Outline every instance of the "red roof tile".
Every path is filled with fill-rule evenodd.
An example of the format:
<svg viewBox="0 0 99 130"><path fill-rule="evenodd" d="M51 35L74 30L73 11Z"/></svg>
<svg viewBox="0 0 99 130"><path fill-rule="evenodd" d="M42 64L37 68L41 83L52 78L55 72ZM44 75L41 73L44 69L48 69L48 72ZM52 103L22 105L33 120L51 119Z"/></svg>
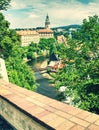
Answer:
<svg viewBox="0 0 99 130"><path fill-rule="evenodd" d="M18 35L33 35L38 34L38 32L34 30L22 30L20 31L16 31Z"/></svg>
<svg viewBox="0 0 99 130"><path fill-rule="evenodd" d="M42 29L38 30L38 33L53 33L53 30L49 29Z"/></svg>

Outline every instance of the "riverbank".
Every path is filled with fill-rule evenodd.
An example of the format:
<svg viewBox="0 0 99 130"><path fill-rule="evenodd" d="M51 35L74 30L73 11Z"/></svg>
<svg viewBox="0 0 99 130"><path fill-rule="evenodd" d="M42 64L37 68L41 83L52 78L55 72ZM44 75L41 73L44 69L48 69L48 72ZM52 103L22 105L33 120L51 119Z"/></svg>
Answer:
<svg viewBox="0 0 99 130"><path fill-rule="evenodd" d="M56 99L57 93L58 93L56 89L54 88L50 82L50 78L51 80L52 78L47 72L47 70L39 71L43 69L41 68L46 68L48 64L48 58L44 57L39 57L39 58L33 61L29 62L29 64L31 67L35 75L37 84L38 84L36 92L51 98Z"/></svg>
<svg viewBox="0 0 99 130"><path fill-rule="evenodd" d="M56 99L57 94L58 94L57 90L53 87L52 88L52 84L49 83L51 82L49 82L52 77L50 75L43 71L44 72L37 72L35 73L36 79L38 86L36 92L51 98Z"/></svg>

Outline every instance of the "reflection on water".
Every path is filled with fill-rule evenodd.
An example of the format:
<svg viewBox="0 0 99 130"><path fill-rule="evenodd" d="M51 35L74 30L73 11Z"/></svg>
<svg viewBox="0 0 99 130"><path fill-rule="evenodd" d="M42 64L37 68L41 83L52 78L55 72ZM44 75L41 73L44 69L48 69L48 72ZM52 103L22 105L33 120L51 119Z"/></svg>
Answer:
<svg viewBox="0 0 99 130"><path fill-rule="evenodd" d="M37 88L37 91L36 92L51 98L54 98L55 99L57 95L57 92L54 87L52 87L49 81L49 75L45 72L47 71L36 71L35 74L37 83L39 84ZM28 62L28 63L32 68L34 71L37 70L39 70L41 68L46 68L48 63L48 58L44 57L40 57L36 59L36 60Z"/></svg>
<svg viewBox="0 0 99 130"><path fill-rule="evenodd" d="M48 63L48 58L43 56L39 57L36 59L28 62L28 66L29 64L31 66L33 70L46 67Z"/></svg>

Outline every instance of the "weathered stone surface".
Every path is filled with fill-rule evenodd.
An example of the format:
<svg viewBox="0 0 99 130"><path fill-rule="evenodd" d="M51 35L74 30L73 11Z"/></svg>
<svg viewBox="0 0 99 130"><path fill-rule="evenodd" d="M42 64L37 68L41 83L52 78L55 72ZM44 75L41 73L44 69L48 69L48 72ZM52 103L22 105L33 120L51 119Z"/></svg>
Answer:
<svg viewBox="0 0 99 130"><path fill-rule="evenodd" d="M79 129L86 130L98 130L99 128L99 115L94 114L74 107L55 100L31 91L25 89L12 84L2 80L0 80L0 115L6 120L13 126L18 130L62 130L81 130Z"/></svg>
<svg viewBox="0 0 99 130"><path fill-rule="evenodd" d="M1 98L0 99L0 115L1 115L12 125L18 130L47 130L47 128L41 125L39 121L36 122L35 119L32 119L34 118L28 115L22 111L16 108L16 107L9 103L5 100ZM8 128L7 130L9 130ZM13 130L12 128L11 130Z"/></svg>

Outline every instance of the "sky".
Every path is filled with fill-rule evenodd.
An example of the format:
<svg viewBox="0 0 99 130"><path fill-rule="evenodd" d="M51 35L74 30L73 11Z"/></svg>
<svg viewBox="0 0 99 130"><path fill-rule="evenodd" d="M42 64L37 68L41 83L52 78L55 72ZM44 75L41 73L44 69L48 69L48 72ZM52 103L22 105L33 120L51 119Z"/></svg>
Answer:
<svg viewBox="0 0 99 130"><path fill-rule="evenodd" d="M11 5L9 9L7 11L3 11L3 13L7 21L8 20L10 23L10 28L27 28L44 27L45 25L45 19L47 14L49 15L50 21L50 26L53 27L66 26L72 24L82 24L83 19L88 18L88 16L98 15L99 17L99 0L12 0L10 4Z"/></svg>

